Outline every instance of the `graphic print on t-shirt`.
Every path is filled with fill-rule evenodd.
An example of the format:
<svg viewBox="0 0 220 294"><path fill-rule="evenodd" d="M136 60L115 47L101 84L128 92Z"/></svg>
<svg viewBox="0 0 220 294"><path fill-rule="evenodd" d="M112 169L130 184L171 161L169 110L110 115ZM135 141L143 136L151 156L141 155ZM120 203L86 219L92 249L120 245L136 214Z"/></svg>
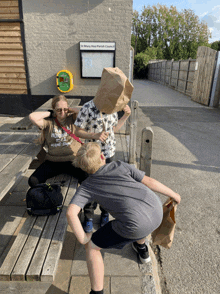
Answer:
<svg viewBox="0 0 220 294"><path fill-rule="evenodd" d="M58 147L67 146L71 145L72 141L72 138L68 136L68 134L64 131L61 129L53 128L53 130L51 134L51 139L52 137L54 142L55 140L55 143L51 143L51 147ZM68 126L67 129L69 129Z"/></svg>

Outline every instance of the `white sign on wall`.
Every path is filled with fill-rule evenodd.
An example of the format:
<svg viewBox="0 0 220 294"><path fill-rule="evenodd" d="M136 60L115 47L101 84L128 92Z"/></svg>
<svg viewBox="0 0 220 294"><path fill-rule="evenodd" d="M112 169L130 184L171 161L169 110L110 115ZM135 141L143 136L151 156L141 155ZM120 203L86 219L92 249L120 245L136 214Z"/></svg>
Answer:
<svg viewBox="0 0 220 294"><path fill-rule="evenodd" d="M85 77L90 77L94 78L101 77L103 69L103 68L108 67L114 67L114 53L110 52L98 52L94 53L90 52L82 52L82 76Z"/></svg>
<svg viewBox="0 0 220 294"><path fill-rule="evenodd" d="M106 51L104 50L111 51L115 51L115 42L80 42L80 50L84 50L82 51L89 50L97 50Z"/></svg>
<svg viewBox="0 0 220 294"><path fill-rule="evenodd" d="M115 42L80 42L80 46L81 68L81 77L84 78L101 78L103 68L108 67L115 67Z"/></svg>

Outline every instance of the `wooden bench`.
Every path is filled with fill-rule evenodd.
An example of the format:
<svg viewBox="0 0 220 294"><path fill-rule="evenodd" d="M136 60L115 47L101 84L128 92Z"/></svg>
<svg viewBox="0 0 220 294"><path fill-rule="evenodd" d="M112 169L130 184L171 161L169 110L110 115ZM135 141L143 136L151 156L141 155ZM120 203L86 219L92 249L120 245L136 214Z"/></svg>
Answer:
<svg viewBox="0 0 220 294"><path fill-rule="evenodd" d="M12 127L15 130L27 130L25 131L8 131L0 132L0 200L4 197L9 190L16 184L25 173L33 159L38 155L41 150L41 146L35 144L34 141L39 135L38 129L32 124L27 116ZM43 111L51 108L51 99L50 99L35 111ZM67 99L70 107L78 106L80 102L80 99Z"/></svg>
<svg viewBox="0 0 220 294"><path fill-rule="evenodd" d="M66 212L67 207L73 195L78 184L76 180L67 175L63 175L52 179L56 182L64 181L64 185L62 191L64 198L64 207L61 212L53 216L35 217L27 215L25 220L10 250L7 253L7 247L0 258L0 281L37 281L52 282L54 278L64 239L67 227ZM39 136L39 132L36 127L31 124L27 116L24 119L17 123L14 129L19 130L27 130L25 131L8 131L0 132L0 200L4 197L21 178L26 172L34 158L38 155L41 150L41 146L35 144L34 140ZM36 110L41 111L51 108L51 99ZM68 99L70 107L79 105L81 99Z"/></svg>
<svg viewBox="0 0 220 294"><path fill-rule="evenodd" d="M39 135L38 131L36 129L31 132L0 132L0 200L4 197L9 190L15 185L26 172L30 164L40 151L41 150L41 146L35 144L34 141Z"/></svg>
<svg viewBox="0 0 220 294"><path fill-rule="evenodd" d="M67 227L66 210L75 192L78 185L77 180L68 175L62 174L47 181L50 183L62 183L62 193L64 197L63 208L60 212L55 215L47 216L40 216L36 217L28 215L4 260L0 268L0 281L32 281L53 282L61 252L66 232Z"/></svg>

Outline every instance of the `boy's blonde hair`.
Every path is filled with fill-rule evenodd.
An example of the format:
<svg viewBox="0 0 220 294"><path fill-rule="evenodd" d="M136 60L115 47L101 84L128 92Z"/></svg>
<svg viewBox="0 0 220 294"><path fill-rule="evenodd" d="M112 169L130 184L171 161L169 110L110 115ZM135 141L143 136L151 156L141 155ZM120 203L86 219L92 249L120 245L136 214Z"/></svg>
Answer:
<svg viewBox="0 0 220 294"><path fill-rule="evenodd" d="M90 143L85 143L85 144L81 146L76 155L76 157L73 162L73 163L75 166L80 168L85 171L89 174L93 174L102 166L101 153L101 149L98 143L94 142L88 142Z"/></svg>

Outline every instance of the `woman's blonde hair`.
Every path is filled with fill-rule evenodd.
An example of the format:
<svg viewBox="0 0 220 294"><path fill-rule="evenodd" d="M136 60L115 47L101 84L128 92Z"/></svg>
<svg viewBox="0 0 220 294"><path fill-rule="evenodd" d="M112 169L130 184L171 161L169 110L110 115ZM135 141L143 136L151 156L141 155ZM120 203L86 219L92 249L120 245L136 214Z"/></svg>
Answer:
<svg viewBox="0 0 220 294"><path fill-rule="evenodd" d="M63 95L57 95L52 98L51 106L53 110L55 109L56 105L59 101L63 101L67 102L67 106L68 105L68 101L66 97ZM42 130L41 131L40 137L36 140L37 145L38 144L44 145L45 141L45 130L44 129ZM51 131L50 129L49 131ZM51 127L52 129L52 126Z"/></svg>
<svg viewBox="0 0 220 294"><path fill-rule="evenodd" d="M101 149L98 143L94 142L88 142L90 143L85 143L85 144L81 146L76 155L76 157L73 162L73 163L76 167L80 167L81 169L85 171L89 174L93 174L102 166L101 153Z"/></svg>
<svg viewBox="0 0 220 294"><path fill-rule="evenodd" d="M67 102L68 105L68 101L67 98L63 95L57 95L53 97L52 100L52 104L51 102L52 109L55 109L56 105L59 101L63 101Z"/></svg>

